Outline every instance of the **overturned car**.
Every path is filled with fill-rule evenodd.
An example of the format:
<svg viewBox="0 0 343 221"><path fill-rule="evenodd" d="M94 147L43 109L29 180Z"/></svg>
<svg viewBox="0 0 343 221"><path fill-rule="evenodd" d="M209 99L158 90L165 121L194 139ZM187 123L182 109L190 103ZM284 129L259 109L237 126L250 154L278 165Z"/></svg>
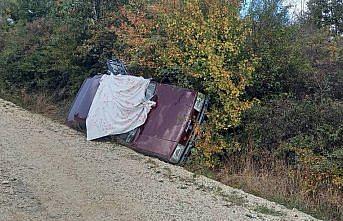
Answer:
<svg viewBox="0 0 343 221"><path fill-rule="evenodd" d="M87 140L98 139L101 135L93 136L90 133L93 127L108 130L104 135L108 135L115 136L119 142L135 150L151 156L157 157L163 160L174 164L178 164L184 162L194 144L196 138L195 127L203 122L208 104L207 98L202 94L192 90L155 82L150 80L147 82L141 79L130 78L121 62L115 61L109 61L109 72L112 77L105 75L97 75L84 81L70 109L67 120L67 124L72 127L86 126L87 130ZM133 80L140 80L144 82L142 102L131 102L131 98L136 99L140 96ZM119 87L113 89L110 95L103 88L107 78L114 79L113 83L108 83L112 87ZM136 108L143 106L143 102L150 102L150 108L143 107L138 111L132 111L132 108ZM131 93L133 96L126 96L126 93ZM105 117L97 117L102 114ZM126 113L134 113L134 115Z"/></svg>

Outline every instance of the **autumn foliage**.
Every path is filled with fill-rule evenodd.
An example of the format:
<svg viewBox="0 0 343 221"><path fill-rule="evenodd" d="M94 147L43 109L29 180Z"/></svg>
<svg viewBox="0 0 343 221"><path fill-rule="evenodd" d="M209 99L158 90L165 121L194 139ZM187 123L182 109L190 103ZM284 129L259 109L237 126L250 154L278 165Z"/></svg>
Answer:
<svg viewBox="0 0 343 221"><path fill-rule="evenodd" d="M121 14L128 19L118 29L129 49L130 57L125 54L124 58L129 60L128 62L135 62L152 67L159 67L153 75L158 78L163 78L164 72L158 71L164 68L174 70L173 76L167 76L171 79L178 79L177 83L181 86L193 88L208 95L211 101L211 105L207 115L208 119L200 140L197 144L197 148L204 156L208 165L213 167L217 154L222 152L228 146L223 135L225 131L238 125L240 121L241 114L252 105L252 102L242 98L245 88L249 84L256 60L251 52L246 48L247 38L251 31L240 18L234 5L227 5L217 1L208 2L195 0L173 6L162 4L153 4L135 13L127 7L120 10Z"/></svg>

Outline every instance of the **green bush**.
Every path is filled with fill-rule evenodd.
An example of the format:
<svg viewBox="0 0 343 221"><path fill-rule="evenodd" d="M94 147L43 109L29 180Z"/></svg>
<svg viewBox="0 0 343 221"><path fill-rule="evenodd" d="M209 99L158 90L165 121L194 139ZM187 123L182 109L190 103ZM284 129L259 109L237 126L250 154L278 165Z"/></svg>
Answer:
<svg viewBox="0 0 343 221"><path fill-rule="evenodd" d="M299 101L288 99L282 99L271 101L262 105L256 105L245 113L239 135L236 137L242 145L244 152L252 144L245 141L253 141L254 152L258 160L267 152L282 160L287 164L291 166L297 166L306 164L313 171L328 173L335 175L343 179L342 161L343 137L343 127L341 123L343 120L343 102L338 102L330 101L323 103L317 103L310 100ZM342 188L343 183L337 183L338 187Z"/></svg>
<svg viewBox="0 0 343 221"><path fill-rule="evenodd" d="M6 13L0 9L0 14L9 14L13 17L16 16L15 24L11 25L3 24L0 28L1 32L0 48L0 70L1 88L14 92L24 89L29 93L35 93L42 92L50 94L57 100L68 98L75 94L83 80L87 77L104 71L106 59L111 58L113 54L114 43L116 42L116 36L113 30L109 29L109 20L105 11L102 11L102 19L94 20L92 17L92 10L90 1L80 2L65 1L59 2L45 0L38 3L35 1L13 1L17 4L6 6ZM29 9L35 12L31 15L24 15ZM43 7L49 7L49 10ZM117 5L113 3L111 6Z"/></svg>
<svg viewBox="0 0 343 221"><path fill-rule="evenodd" d="M0 54L1 65L0 74L5 81L7 87L13 90L20 88L26 89L30 92L34 92L40 90L44 90L52 92L62 90L65 86L69 84L70 79L82 72L82 67L79 67L73 63L73 54L76 47L76 42L68 36L68 33L58 33L56 29L52 25L51 20L42 18L26 24L18 24L13 28L9 29L4 36L5 40L5 48Z"/></svg>

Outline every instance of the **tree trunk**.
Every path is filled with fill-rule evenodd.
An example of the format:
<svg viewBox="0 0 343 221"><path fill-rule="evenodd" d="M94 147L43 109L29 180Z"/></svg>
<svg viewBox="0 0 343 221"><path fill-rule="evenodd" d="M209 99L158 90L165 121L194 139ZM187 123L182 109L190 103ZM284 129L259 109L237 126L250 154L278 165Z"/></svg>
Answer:
<svg viewBox="0 0 343 221"><path fill-rule="evenodd" d="M100 13L101 5L101 0L92 0L93 14L93 16L94 20L98 20L101 16L101 11Z"/></svg>

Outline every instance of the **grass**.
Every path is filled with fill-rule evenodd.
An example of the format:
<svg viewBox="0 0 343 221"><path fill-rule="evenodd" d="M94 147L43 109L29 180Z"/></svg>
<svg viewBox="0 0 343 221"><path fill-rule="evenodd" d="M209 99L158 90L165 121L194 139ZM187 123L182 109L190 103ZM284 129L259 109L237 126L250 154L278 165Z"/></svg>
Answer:
<svg viewBox="0 0 343 221"><path fill-rule="evenodd" d="M150 168L158 168L159 166L157 162L149 158L144 162L149 165Z"/></svg>
<svg viewBox="0 0 343 221"><path fill-rule="evenodd" d="M64 120L65 118L65 111L61 114L63 105L59 106L53 103L52 98L53 97L49 96L45 93L34 94L29 94L24 90L23 89L20 93L14 94L6 94L0 93L0 97L4 99L12 102L19 106L20 106L34 113L36 113L41 114L54 119L54 120L59 119L61 119L61 115L63 115Z"/></svg>
<svg viewBox="0 0 343 221"><path fill-rule="evenodd" d="M269 208L267 206L261 205L259 207L258 205L255 209L254 207L254 211L267 215L276 216L283 216L284 214L284 213L280 211L276 211L275 209Z"/></svg>
<svg viewBox="0 0 343 221"><path fill-rule="evenodd" d="M317 218L327 220L339 221L343 220L343 193L341 190L329 188L320 188L314 193L305 192L303 188L304 182L301 170L295 171L291 177L288 167L279 161L273 161L268 158L269 162L259 162L259 165L269 165L269 167L263 168L256 166L248 159L231 160L224 164L219 168L213 169L211 174L208 172L208 168L202 169L201 165L197 164L197 159L193 159L185 166L190 171L205 175L209 174L214 175L214 179L235 188L241 189L247 192L255 195L283 205L291 209L296 208ZM274 213L271 211L267 211L263 206L255 208L266 213Z"/></svg>
<svg viewBox="0 0 343 221"><path fill-rule="evenodd" d="M247 202L247 200L243 197L236 194L228 194L222 193L221 195L225 201L230 202L237 206L244 206Z"/></svg>

